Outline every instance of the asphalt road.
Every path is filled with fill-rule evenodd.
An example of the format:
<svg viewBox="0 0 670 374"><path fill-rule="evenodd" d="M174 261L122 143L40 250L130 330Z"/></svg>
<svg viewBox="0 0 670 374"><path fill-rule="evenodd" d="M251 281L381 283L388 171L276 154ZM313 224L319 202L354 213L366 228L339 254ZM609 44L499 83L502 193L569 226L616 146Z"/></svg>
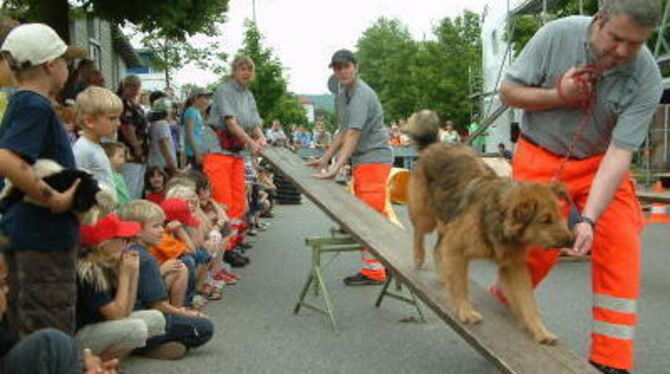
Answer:
<svg viewBox="0 0 670 374"><path fill-rule="evenodd" d="M328 266L325 277L334 302L339 331L333 332L326 316L304 309L297 316L292 313L300 288L309 272L310 256L303 239L325 234L333 223L313 204L305 202L298 206L278 206L269 230L254 241L254 248L248 252L252 262L250 266L240 271L242 278L238 285L226 287L223 300L208 304L205 311L215 320L216 332L212 341L204 347L191 351L184 360L172 362L132 357L123 365L123 372L127 374L144 373L236 373L497 373L495 369L426 308L428 323L407 322L415 314L412 307L388 298L380 309L373 305L380 288L376 286L350 288L343 285L340 279L357 271L358 255L354 253L343 253ZM670 308L670 271L669 225L650 225L643 234L644 258L643 295L639 308L641 316L637 336L637 373L670 373L670 357L668 347L670 333L666 319ZM587 359L591 319L590 262L563 262L556 267L537 292L546 323L563 341ZM495 276L495 268L485 263L475 263L470 275L483 285L488 284ZM404 208L396 207L400 217L406 221Z"/></svg>

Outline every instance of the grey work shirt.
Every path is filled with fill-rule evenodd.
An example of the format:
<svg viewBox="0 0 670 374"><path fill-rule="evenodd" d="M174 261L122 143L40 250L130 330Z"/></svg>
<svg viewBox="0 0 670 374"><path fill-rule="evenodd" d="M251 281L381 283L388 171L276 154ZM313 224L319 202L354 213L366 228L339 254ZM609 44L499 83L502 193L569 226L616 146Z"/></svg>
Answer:
<svg viewBox="0 0 670 374"><path fill-rule="evenodd" d="M383 123L383 111L379 100L375 92L361 79L357 79L351 92L341 89L336 98L336 105L340 131L345 132L349 129L356 129L362 131L358 143L352 154L352 162L354 166L361 164L378 163L389 164L393 162L392 150L389 144L388 134Z"/></svg>
<svg viewBox="0 0 670 374"><path fill-rule="evenodd" d="M223 119L226 117L235 117L237 122L249 135L254 128L262 125L262 120L259 114L255 100L252 93L249 89L238 84L234 79L230 79L218 88L214 96L210 113L210 117L209 124L217 128L221 128L225 126ZM224 150L219 146L212 146L208 152L213 153L236 155L240 154Z"/></svg>
<svg viewBox="0 0 670 374"><path fill-rule="evenodd" d="M628 63L605 72L596 85L596 104L571 156L580 159L603 153L611 142L621 148L634 151L643 143L654 112L659 103L662 92L662 84L660 72L650 52L646 47L642 47L636 57ZM506 74L505 79L515 85L546 88L554 88L559 77L573 67L593 64L596 60L589 43L589 28L594 18L583 16L571 16L551 22L542 27L525 47L519 57ZM565 107L546 110L524 112L522 120L522 134L557 155L566 155L575 132L584 115L581 110Z"/></svg>

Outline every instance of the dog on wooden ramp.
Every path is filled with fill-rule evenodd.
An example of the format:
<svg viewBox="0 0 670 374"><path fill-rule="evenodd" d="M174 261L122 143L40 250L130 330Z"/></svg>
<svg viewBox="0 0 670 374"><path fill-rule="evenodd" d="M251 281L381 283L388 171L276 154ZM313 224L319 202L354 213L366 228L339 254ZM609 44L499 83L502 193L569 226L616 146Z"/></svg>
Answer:
<svg viewBox="0 0 670 374"><path fill-rule="evenodd" d="M543 324L534 296L529 274L525 262L528 247L560 248L570 246L574 238L561 214L561 201L569 199L564 185L516 182L499 176L467 147L459 144L443 144L438 141L440 119L433 111L423 110L412 115L402 130L413 139L419 149L419 158L410 178L408 203L411 221L414 227L414 260L417 267L423 267L425 257L424 236L437 229L439 238L434 251L436 267L447 288L457 317L463 323L478 323L483 317L473 308L468 295L468 266L471 259L490 259L498 265L503 288L511 308L536 341L545 344L554 344L558 339Z"/></svg>

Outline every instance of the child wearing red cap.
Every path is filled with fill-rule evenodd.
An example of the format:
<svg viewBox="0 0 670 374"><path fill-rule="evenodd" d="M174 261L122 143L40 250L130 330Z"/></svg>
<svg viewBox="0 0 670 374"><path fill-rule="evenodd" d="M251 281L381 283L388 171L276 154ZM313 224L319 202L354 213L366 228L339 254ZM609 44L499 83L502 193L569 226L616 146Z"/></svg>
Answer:
<svg viewBox="0 0 670 374"><path fill-rule="evenodd" d="M136 348L145 346L148 338L165 334L165 320L162 314L155 310L133 311L137 295L139 272L139 257L137 252L127 251L129 240L140 232L141 227L138 223L121 221L118 216L113 214L99 220L94 226L82 226L81 233L84 255L78 260L77 269L78 281L77 332L75 337L81 346L90 348L94 354L100 355L103 360L120 359Z"/></svg>
<svg viewBox="0 0 670 374"><path fill-rule="evenodd" d="M166 216L159 206L146 200L137 200L129 203L122 207L120 214L123 219L140 223L142 228L129 249L138 253L140 257L139 284L136 308L148 308L161 311L165 317L167 322L166 334L148 339L146 347L135 351L141 354L155 354L162 351L172 354L179 353L180 357L186 354L187 350L205 344L212 338L214 331L214 325L203 313L182 307L176 307L167 302L168 296L156 258L149 253L148 247L159 243L164 231L164 221Z"/></svg>

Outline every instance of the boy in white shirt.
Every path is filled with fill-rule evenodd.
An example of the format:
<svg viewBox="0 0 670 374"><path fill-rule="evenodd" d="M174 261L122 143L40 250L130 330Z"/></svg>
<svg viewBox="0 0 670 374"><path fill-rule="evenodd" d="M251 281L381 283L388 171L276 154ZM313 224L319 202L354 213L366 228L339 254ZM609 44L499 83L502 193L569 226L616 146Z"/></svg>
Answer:
<svg viewBox="0 0 670 374"><path fill-rule="evenodd" d="M73 150L77 167L90 173L96 178L100 185L111 193L116 200L116 192L114 182L113 172L110 161L100 143L102 138L111 136L117 131L120 124L119 118L123 109L123 104L119 97L109 90L100 87L90 86L79 94L76 99L77 116L81 126L83 135L74 143Z"/></svg>

